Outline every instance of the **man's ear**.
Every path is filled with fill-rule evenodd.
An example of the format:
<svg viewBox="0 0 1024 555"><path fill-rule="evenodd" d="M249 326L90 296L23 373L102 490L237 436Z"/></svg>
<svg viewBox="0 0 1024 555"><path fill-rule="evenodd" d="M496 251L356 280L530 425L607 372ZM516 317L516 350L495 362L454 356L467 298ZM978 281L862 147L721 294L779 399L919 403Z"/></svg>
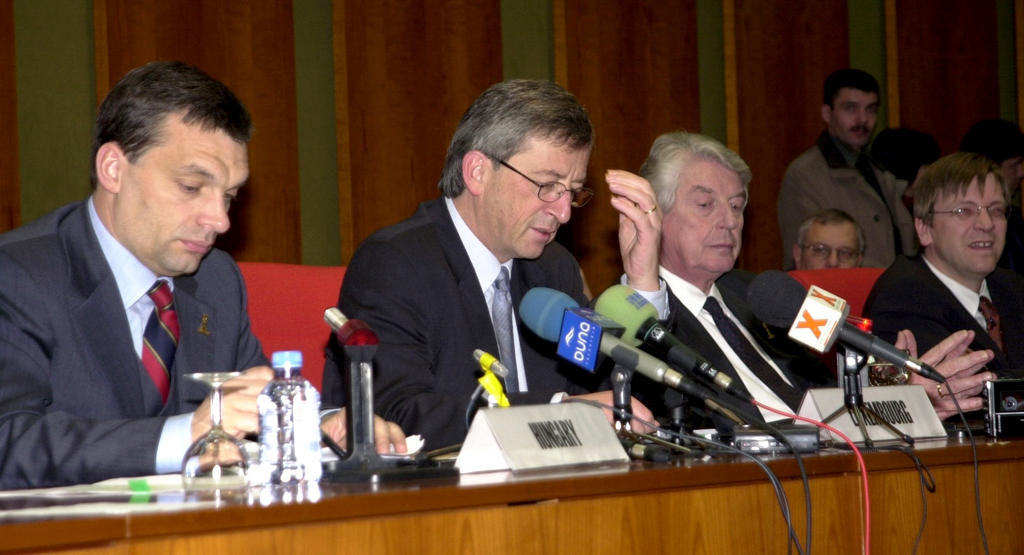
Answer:
<svg viewBox="0 0 1024 555"><path fill-rule="evenodd" d="M97 177L97 185L112 194L116 194L120 192L122 176L128 161L120 146L115 142L107 142L99 147L94 161Z"/></svg>
<svg viewBox="0 0 1024 555"><path fill-rule="evenodd" d="M462 177L467 189L472 195L477 196L483 193L490 175L493 169L490 157L477 150L472 150L465 154L462 159Z"/></svg>
<svg viewBox="0 0 1024 555"><path fill-rule="evenodd" d="M827 125L830 123L832 108L829 104L822 104L821 109L821 115L823 120Z"/></svg>
<svg viewBox="0 0 1024 555"><path fill-rule="evenodd" d="M792 249L793 253L793 258L796 269L800 269L800 258L802 254L802 249L800 245L794 244Z"/></svg>
<svg viewBox="0 0 1024 555"><path fill-rule="evenodd" d="M931 231L932 229L930 225L926 223L920 218L915 218L914 223L919 242L922 248L929 246L933 243L933 239Z"/></svg>

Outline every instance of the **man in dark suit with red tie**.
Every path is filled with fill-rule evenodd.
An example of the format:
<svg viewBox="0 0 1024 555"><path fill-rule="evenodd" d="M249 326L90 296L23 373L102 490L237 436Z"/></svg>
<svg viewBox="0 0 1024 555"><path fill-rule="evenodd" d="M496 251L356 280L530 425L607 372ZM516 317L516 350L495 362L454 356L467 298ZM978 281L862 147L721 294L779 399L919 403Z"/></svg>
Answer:
<svg viewBox="0 0 1024 555"><path fill-rule="evenodd" d="M92 176L93 192L87 200L70 204L0 237L0 489L92 482L108 478L178 471L188 445L211 428L207 386L183 378L186 372L245 370L225 387L222 426L237 437L258 430L256 398L273 374L250 328L242 276L228 254L212 247L216 237L229 229L228 207L248 178L247 144L251 133L250 115L226 86L193 67L179 62L154 62L130 72L112 88L100 107L94 131ZM325 423L341 439L338 413Z"/></svg>
<svg viewBox="0 0 1024 555"><path fill-rule="evenodd" d="M928 349L956 330L971 330L975 336L970 349L991 351L995 357L987 364L989 377L1024 377L1024 276L996 267L1004 246L1009 195L998 166L980 154L956 153L939 160L925 170L915 187L914 206L915 226L924 254L913 258L900 257L879 278L866 302L865 311L873 320L875 333L888 340L893 339L899 329L908 328L915 334L920 349ZM940 387L937 392L943 397L949 394Z"/></svg>

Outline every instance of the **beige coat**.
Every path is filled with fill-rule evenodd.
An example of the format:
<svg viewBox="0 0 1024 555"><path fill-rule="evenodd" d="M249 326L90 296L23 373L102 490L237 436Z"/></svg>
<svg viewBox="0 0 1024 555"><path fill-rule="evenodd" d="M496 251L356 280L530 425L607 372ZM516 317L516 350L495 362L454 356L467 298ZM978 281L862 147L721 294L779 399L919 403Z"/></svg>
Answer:
<svg viewBox="0 0 1024 555"><path fill-rule="evenodd" d="M892 221L894 216L899 230L903 254L914 254L917 249L912 217L900 200L907 184L878 166L872 165L887 202L882 202L871 186L855 168L849 167L833 143L828 160L817 144L793 161L787 168L778 198L778 214L785 268L790 270L794 266L792 247L796 243L799 226L809 216L823 209L836 208L846 211L858 222L864 233L866 245L863 266L888 267L895 259L895 244ZM822 138L831 141L826 133Z"/></svg>

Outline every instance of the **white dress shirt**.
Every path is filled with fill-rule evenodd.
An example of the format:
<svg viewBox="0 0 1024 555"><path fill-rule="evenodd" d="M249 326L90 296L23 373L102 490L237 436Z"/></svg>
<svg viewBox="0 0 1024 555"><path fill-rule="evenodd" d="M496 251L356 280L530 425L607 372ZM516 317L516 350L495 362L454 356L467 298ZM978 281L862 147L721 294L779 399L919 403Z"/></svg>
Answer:
<svg viewBox="0 0 1024 555"><path fill-rule="evenodd" d="M704 308L707 297L712 296L718 301L726 316L732 320L740 331L753 346L758 353L783 380L792 385L771 358L765 352L744 326L740 323L725 303L716 285L712 285L710 295L663 267L659 267L660 276L667 282L668 287L680 302L697 320L717 344L735 370L753 398L765 404L788 413L792 410L781 398L758 378L745 364L739 356L729 345L716 326L712 317ZM776 414L759 408L764 419L769 422L786 418Z"/></svg>

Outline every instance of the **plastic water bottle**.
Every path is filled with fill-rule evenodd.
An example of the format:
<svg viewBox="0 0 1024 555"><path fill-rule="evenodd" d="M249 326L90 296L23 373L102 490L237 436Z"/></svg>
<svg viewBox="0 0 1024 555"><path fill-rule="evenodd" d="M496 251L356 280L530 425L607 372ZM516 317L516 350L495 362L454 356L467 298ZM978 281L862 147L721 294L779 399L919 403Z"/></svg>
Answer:
<svg viewBox="0 0 1024 555"><path fill-rule="evenodd" d="M257 401L260 421L260 439L259 458L255 475L249 481L253 484L289 484L318 481L322 473L320 443L319 412L320 400L318 391L301 375L302 355L301 351L279 351L272 354L272 361L275 377L260 394Z"/></svg>

